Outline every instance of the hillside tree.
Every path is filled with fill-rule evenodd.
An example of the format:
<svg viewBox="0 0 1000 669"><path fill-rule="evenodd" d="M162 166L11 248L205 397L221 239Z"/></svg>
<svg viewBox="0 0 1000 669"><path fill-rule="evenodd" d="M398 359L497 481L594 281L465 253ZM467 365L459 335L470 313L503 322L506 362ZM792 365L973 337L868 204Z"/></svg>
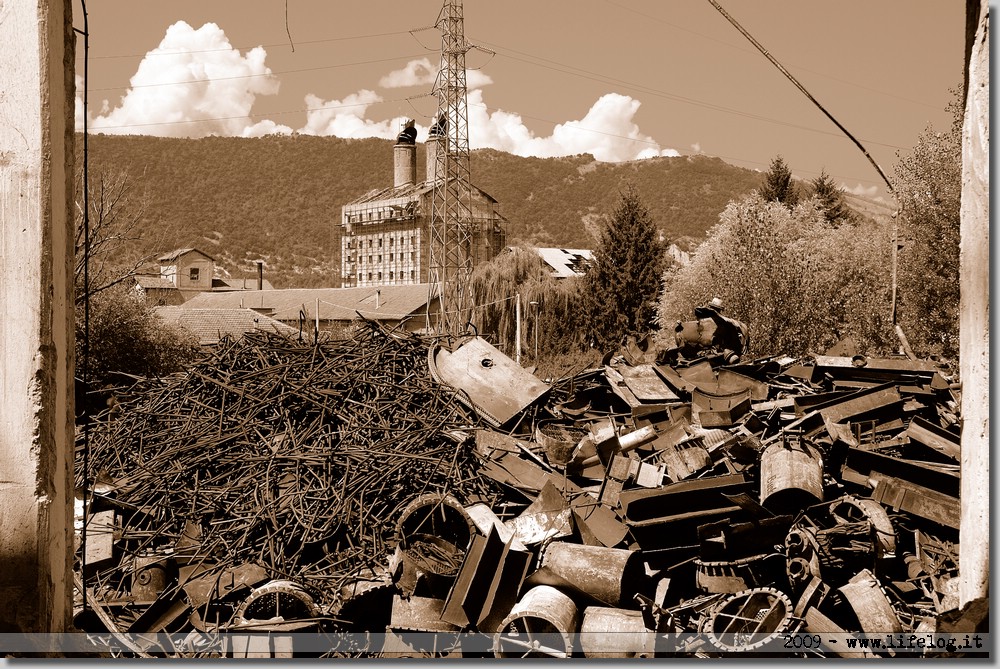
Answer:
<svg viewBox="0 0 1000 669"><path fill-rule="evenodd" d="M605 219L598 244L594 251L593 264L587 274L584 289L585 310L590 338L595 346L603 350L608 350L620 344L626 335L632 333L646 333L655 326L656 303L661 287L661 275L665 265L665 250L655 223L635 188L630 183L619 195L619 199L611 216Z"/></svg>
<svg viewBox="0 0 1000 669"><path fill-rule="evenodd" d="M116 373L142 376L159 375L176 371L198 354L197 343L189 333L163 323L134 287L133 276L148 259L142 252L145 198L134 191L134 182L125 170L114 173L98 173L90 185L88 235L84 229L82 179L77 190L77 211L75 236L76 376L82 379L84 375L92 388L119 383L122 379ZM78 403L83 404L85 398L78 398Z"/></svg>
<svg viewBox="0 0 1000 669"><path fill-rule="evenodd" d="M931 127L924 131L911 151L901 156L895 170L895 189L902 208L900 236L903 247L899 257L899 292L898 321L906 333L912 347L918 355L941 355L952 358L959 354L959 261L962 164L961 157L963 112L960 94L955 99L949 106L954 121L947 132L935 132Z"/></svg>
<svg viewBox="0 0 1000 669"><path fill-rule="evenodd" d="M688 265L669 269L664 276L665 287L658 314L660 324L659 347L670 346L675 322L693 320L693 308L719 296L725 305L725 314L747 325L752 356L783 355L803 356L811 352L824 352L842 339L852 338L862 353L887 352L895 341L888 315L889 291L889 222L867 218L852 226L830 227L813 197L790 210L775 201L765 202L758 192L730 203Z"/></svg>
<svg viewBox="0 0 1000 669"><path fill-rule="evenodd" d="M820 175L811 182L814 197L816 197L826 220L831 225L837 225L850 218L850 210L845 204L842 190L825 171L821 170Z"/></svg>
<svg viewBox="0 0 1000 669"><path fill-rule="evenodd" d="M797 188L793 180L791 171L779 154L772 160L768 172L764 175L764 179L759 192L765 202L777 201L788 208L795 206L798 202L799 197Z"/></svg>

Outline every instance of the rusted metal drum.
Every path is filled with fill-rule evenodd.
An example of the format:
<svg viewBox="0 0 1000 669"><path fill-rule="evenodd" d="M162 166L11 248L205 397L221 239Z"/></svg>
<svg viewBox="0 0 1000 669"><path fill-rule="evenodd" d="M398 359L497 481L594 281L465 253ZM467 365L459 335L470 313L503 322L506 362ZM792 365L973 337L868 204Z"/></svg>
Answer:
<svg viewBox="0 0 1000 669"><path fill-rule="evenodd" d="M151 601L156 600L166 587L168 579L166 561L170 558L160 555L140 555L135 557L132 578L131 594L136 601Z"/></svg>
<svg viewBox="0 0 1000 669"><path fill-rule="evenodd" d="M587 658L618 658L651 657L654 650L654 633L646 628L640 611L632 611L614 608L598 607L587 607L584 611L580 631L580 647Z"/></svg>
<svg viewBox="0 0 1000 669"><path fill-rule="evenodd" d="M771 444L761 453L760 470L761 491L760 498L761 504L770 511L777 513L793 513L813 504L823 501L823 464L822 455L819 449L802 440L783 440Z"/></svg>
<svg viewBox="0 0 1000 669"><path fill-rule="evenodd" d="M433 493L417 496L404 508L397 523L397 533L403 560L421 572L453 577L458 571L474 532L474 524L470 516L453 496Z"/></svg>
<svg viewBox="0 0 1000 669"><path fill-rule="evenodd" d="M559 542L548 544L542 555L539 569L531 577L532 582L570 588L591 597L599 602L612 607L635 608L634 596L642 586L645 579L645 572L641 556L638 552L628 550Z"/></svg>
<svg viewBox="0 0 1000 669"><path fill-rule="evenodd" d="M501 624L500 631L494 638L494 655L499 658L569 657L574 651L572 635L577 631L579 624L579 611L571 598L554 587L539 585L529 590L515 606Z"/></svg>

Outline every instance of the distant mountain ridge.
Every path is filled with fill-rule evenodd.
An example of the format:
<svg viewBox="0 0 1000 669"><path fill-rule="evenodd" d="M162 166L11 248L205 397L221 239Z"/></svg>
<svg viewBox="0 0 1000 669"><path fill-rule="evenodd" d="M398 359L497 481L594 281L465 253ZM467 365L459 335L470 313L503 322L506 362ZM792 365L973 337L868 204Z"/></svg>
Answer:
<svg viewBox="0 0 1000 669"><path fill-rule="evenodd" d="M213 137L197 139L94 135L89 138L90 181L94 185L99 174L127 170L136 190L146 194L143 249L148 254L192 245L210 254L232 277L255 276L254 259L264 258L268 279L277 287L338 286L340 207L373 189L391 185L393 177L392 141L377 139L357 140L299 135L256 138ZM600 163L588 155L557 158L525 158L494 150L474 150L471 161L473 183L498 200L501 212L509 221L508 241L568 248L594 248L602 216L612 212L622 186L629 181L635 186L666 239L689 247L702 240L728 202L760 186L761 174L706 156L649 159L624 163ZM424 176L424 149L418 145L418 178Z"/></svg>

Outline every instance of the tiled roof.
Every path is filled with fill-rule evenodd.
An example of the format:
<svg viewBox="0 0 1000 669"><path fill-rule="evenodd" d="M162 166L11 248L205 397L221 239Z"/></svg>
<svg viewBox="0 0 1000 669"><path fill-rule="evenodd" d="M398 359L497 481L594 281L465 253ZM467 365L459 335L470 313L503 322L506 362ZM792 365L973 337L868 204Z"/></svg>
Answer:
<svg viewBox="0 0 1000 669"><path fill-rule="evenodd" d="M186 306L163 306L154 308L158 317L167 322L176 324L194 333L203 345L216 343L225 336L240 337L247 332L261 330L292 336L298 336L298 330L252 310L244 308L190 308Z"/></svg>
<svg viewBox="0 0 1000 669"><path fill-rule="evenodd" d="M159 257L158 260L162 262L174 260L181 256L191 252L197 252L205 256L214 261L215 258L197 248L191 248L183 248L174 250Z"/></svg>
<svg viewBox="0 0 1000 669"><path fill-rule="evenodd" d="M428 284L410 284L412 285L345 288L281 289L270 290L203 293L193 297L184 304L184 308L232 308L245 307L263 311L275 319L287 322L297 322L301 310L308 318L315 318L318 304L320 321L351 321L357 318L357 312L372 320L400 320L422 309L428 300Z"/></svg>
<svg viewBox="0 0 1000 669"><path fill-rule="evenodd" d="M216 277L212 279L212 289L221 291L234 290L257 290L257 277L233 278L224 278ZM267 279L263 279L263 290L273 290L273 286Z"/></svg>
<svg viewBox="0 0 1000 669"><path fill-rule="evenodd" d="M591 250L581 249L537 248L537 254L553 269L553 275L559 278L564 278L584 274L593 260L593 254Z"/></svg>
<svg viewBox="0 0 1000 669"><path fill-rule="evenodd" d="M415 198L433 189L435 184L429 180L396 187L390 187L372 190L345 205L347 206L405 198ZM472 188L489 201L496 202L493 197L473 184Z"/></svg>
<svg viewBox="0 0 1000 669"><path fill-rule="evenodd" d="M159 276L145 275L135 275L135 279L137 284L144 289L176 289L175 285L170 281Z"/></svg>

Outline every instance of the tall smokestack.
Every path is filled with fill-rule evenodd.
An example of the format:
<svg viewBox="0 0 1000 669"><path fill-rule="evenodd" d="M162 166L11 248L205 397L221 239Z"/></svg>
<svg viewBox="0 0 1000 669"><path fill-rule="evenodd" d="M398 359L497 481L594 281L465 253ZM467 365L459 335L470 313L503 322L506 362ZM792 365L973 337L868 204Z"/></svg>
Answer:
<svg viewBox="0 0 1000 669"><path fill-rule="evenodd" d="M447 126L447 117L442 116L431 125L426 143L426 176L428 182L433 182L444 176L438 173L438 157L439 153L445 151L445 147Z"/></svg>
<svg viewBox="0 0 1000 669"><path fill-rule="evenodd" d="M402 186L414 185L416 177L416 153L415 142L417 133L412 119L408 119L404 124L404 128L397 137L397 142L394 147L394 187L398 188Z"/></svg>
<svg viewBox="0 0 1000 669"><path fill-rule="evenodd" d="M257 290L263 290L263 261L259 260L256 261L257 271Z"/></svg>

